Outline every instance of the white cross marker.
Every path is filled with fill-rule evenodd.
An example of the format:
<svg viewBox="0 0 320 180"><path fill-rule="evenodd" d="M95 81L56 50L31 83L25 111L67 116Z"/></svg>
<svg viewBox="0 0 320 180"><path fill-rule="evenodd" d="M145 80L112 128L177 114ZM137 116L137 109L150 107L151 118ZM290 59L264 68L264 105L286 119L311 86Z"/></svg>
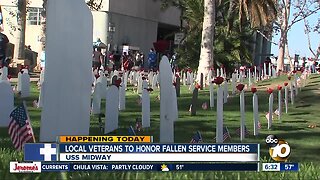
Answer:
<svg viewBox="0 0 320 180"><path fill-rule="evenodd" d="M51 156L54 154L56 154L56 148L51 148L51 144L44 144L44 148L40 148L40 155L44 155L44 161L51 161Z"/></svg>

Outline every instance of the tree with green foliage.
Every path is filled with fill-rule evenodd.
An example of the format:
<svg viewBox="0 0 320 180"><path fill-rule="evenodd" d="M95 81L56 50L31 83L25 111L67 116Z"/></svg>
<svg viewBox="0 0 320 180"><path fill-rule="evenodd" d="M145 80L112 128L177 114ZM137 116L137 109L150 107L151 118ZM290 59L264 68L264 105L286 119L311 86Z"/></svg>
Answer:
<svg viewBox="0 0 320 180"><path fill-rule="evenodd" d="M245 18L250 20L251 26L252 28L256 28L260 27L265 26L273 22L273 21L276 16L276 11L275 4L274 0L250 0L252 1L244 0L231 0L229 7L229 15L235 13L233 12L238 12L239 16L240 24L240 28ZM215 30L214 22L212 26L210 21L205 21L205 19L215 19L216 9L212 5L216 2L214 1L205 2L204 5L204 17L202 33L206 35L202 37L202 43L199 63L198 72L201 73L207 74L207 73L211 67L212 61L210 58L214 56L210 54L213 52L214 44L209 44L206 42L210 42L210 38L213 36L207 33L212 32L212 34ZM209 47L203 45L211 45ZM222 0L217 2L222 3ZM232 19L231 16L229 16L229 19ZM206 56L202 54L207 54Z"/></svg>
<svg viewBox="0 0 320 180"><path fill-rule="evenodd" d="M249 22L243 23L243 27L240 29L239 21L236 17L232 19L236 22L233 22L234 26L227 28L228 24L228 20L227 15L229 7L229 3L224 3L217 6L217 14L214 34L215 38L213 43L215 48L214 49L214 55L215 57L213 61L213 66L219 66L222 64L228 69L232 69L236 63L243 61L242 63L247 63L252 61L251 53L251 48L250 44L253 42L250 40L252 36L253 30L249 28L250 26ZM186 10L183 18L187 25L184 29L186 36L183 44L179 47L178 51L181 56L179 65L183 67L188 66L193 68L197 68L199 64L198 58L200 54L201 45L201 36L202 26L201 28L203 13L203 5L202 1L186 0L184 5Z"/></svg>
<svg viewBox="0 0 320 180"><path fill-rule="evenodd" d="M294 24L305 19L306 19L312 15L316 14L320 9L320 5L319 1L315 0L278 0L278 7L279 11L278 15L277 20L274 24L275 25L274 27L277 33L280 33L280 37L278 47L279 45L279 49L277 63L277 71L283 71L284 69L284 59L287 55L287 59L291 59L290 56L288 46L288 33ZM290 61L291 70L293 70L293 65L290 60L289 63ZM293 15L291 20L290 16L291 12Z"/></svg>
<svg viewBox="0 0 320 180"><path fill-rule="evenodd" d="M244 0L217 1L201 0L187 0L183 1L175 0L162 0L167 4L171 3L177 5L182 6L185 21L187 22L187 26L185 30L188 33L184 42L186 47L190 46L190 52L197 52L197 49L201 49L198 58L193 55L185 60L182 60L182 64L195 65L198 61L198 72L206 74L210 69L214 62L223 61L227 56L217 54L217 51L226 52L226 50L232 55L228 58L235 58L231 61L238 59L248 58L248 56L239 54L235 56L236 53L232 52L231 49L239 51L243 54L249 54L243 52L249 52L246 48L250 43L246 40L250 30L248 26L249 21L251 29L256 29L260 27L267 26L272 23L275 18L277 13L276 8L276 4L274 0L254 0L250 1ZM219 24L217 18L228 16L227 23L224 19L221 24L222 28L218 28ZM198 46L200 32L202 32L200 38L201 46ZM223 10L217 11L221 4L223 6ZM192 61L189 63L183 63L188 60ZM227 9L227 13L222 11ZM229 38L229 42L225 40ZM218 61L215 59L219 57ZM182 59L184 56L182 53ZM245 33L241 35L244 31ZM188 50L183 52L188 52Z"/></svg>

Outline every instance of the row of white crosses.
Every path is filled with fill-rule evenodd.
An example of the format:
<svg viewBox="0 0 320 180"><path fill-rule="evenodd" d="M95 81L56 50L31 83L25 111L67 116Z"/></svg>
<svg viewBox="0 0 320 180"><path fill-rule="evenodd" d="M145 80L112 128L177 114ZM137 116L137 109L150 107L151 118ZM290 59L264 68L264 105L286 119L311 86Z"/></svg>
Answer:
<svg viewBox="0 0 320 180"><path fill-rule="evenodd" d="M150 127L150 100L149 93L147 89L148 83L153 87L156 87L158 83L159 79L159 74L156 72L150 72L149 74L145 74L147 73L142 71L138 72L136 71L132 71L127 76L127 72L125 72L125 76L121 80L125 82L125 86L120 86L120 93L122 88L122 90L123 94L118 96L120 97L120 101L119 110L121 110L121 98L124 99L125 88L122 87L126 86L127 80L129 77L129 82L133 85L137 86L137 93L142 93L141 97L142 105L142 126L145 127ZM95 92L93 97L94 101L93 104L93 112L99 113L100 113L100 106L99 107L96 105L100 105L101 101L96 100L98 97ZM175 102L175 109L177 109L176 95L175 97L174 95L175 99L173 102ZM101 77L105 77L103 76L105 75L101 74L97 76L99 77L97 81L99 81ZM120 73L116 71L109 73L112 74L118 74ZM172 74L172 80L175 81L175 74ZM172 91L173 90L172 92L177 93L173 85ZM176 117L178 117L177 110L176 111ZM148 81L147 82L146 77L148 77ZM95 109L97 109L97 112L94 110ZM96 106L98 108L94 108ZM97 90L93 91L96 92ZM93 73L94 74L98 72ZM98 83L93 83L96 84Z"/></svg>
<svg viewBox="0 0 320 180"><path fill-rule="evenodd" d="M293 71L294 80L291 80L291 75L288 75L288 77L289 83L287 82L284 83L284 101L285 113L288 113L288 92L290 89L290 101L293 106L294 102L294 98L298 95L298 86L299 84L300 88L306 84L306 80L309 74L307 71L302 72L301 76L299 77L300 81L300 85L298 82L297 84L298 78L296 72L297 71ZM269 113L267 114L268 124L268 129L271 129L272 126L273 116L273 90L272 88L268 88L267 91L269 94ZM282 86L280 85L279 84L277 88L278 92L278 106L277 113L279 121L281 122L282 110ZM289 84L289 88L288 87Z"/></svg>
<svg viewBox="0 0 320 180"><path fill-rule="evenodd" d="M244 70L236 71L232 75L232 81L231 79L232 86L232 93L234 94L237 88L240 92L240 111L241 115L240 128L240 140L243 141L245 137L245 106L244 89L245 85L242 84L243 80L243 76ZM223 143L223 101L224 97L221 83L222 83L221 77L216 79L218 87L217 92L217 113L216 136L216 143ZM253 111L254 117L253 115L254 125L254 134L256 137L259 133L258 122L259 124L258 103L258 98L256 94L256 88L252 88L251 90L253 93ZM213 83L210 86L210 105L214 107L214 102ZM273 113L273 95L271 90L269 101L269 111ZM281 94L281 88L279 88L279 107L282 107ZM249 69L248 74L249 84L251 84L251 69ZM257 71L255 66L254 72L255 82L260 78L257 78ZM270 128L272 121L272 116L268 121L268 128ZM281 109L279 108L279 119L281 119ZM241 83L236 86L236 81Z"/></svg>
<svg viewBox="0 0 320 180"><path fill-rule="evenodd" d="M159 80L160 84L160 125L160 142L174 142L173 124L178 118L178 113L176 91L172 81L174 80L171 74L172 74L168 58L164 56L161 61L160 66L161 73L154 73L152 72L148 74L148 80L152 79L150 83L153 88L158 80L158 76L160 76ZM118 128L118 117L119 109L114 102L118 102L119 98L118 94L121 88L125 86L122 82L119 89L115 86L111 85L107 90L106 101L107 102L106 107L105 132L106 133L112 132ZM142 93L141 97L142 101L142 128L150 127L150 98L148 84L146 76L142 71L140 74L134 71L129 76L129 82L133 83L133 84L137 83L138 89L141 82L141 89ZM100 104L100 101L94 100L99 98L96 94L100 94L98 86L101 86L99 82L97 82L95 88L93 98L93 102L98 102L92 104ZM124 92L124 88L122 91ZM136 91L139 92L140 90Z"/></svg>
<svg viewBox="0 0 320 180"><path fill-rule="evenodd" d="M158 72L154 72L152 71L148 73L149 72L141 71L130 71L130 74L124 79L129 79L129 83L132 85L137 87L137 94L141 94L143 90L143 78L146 78L149 86L151 86L152 89L156 89L158 86L159 76Z"/></svg>

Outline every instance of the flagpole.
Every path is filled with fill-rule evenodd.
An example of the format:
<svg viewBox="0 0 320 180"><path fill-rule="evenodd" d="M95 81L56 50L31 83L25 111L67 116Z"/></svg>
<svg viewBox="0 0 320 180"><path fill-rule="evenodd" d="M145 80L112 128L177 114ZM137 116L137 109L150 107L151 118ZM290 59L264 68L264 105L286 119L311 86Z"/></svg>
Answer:
<svg viewBox="0 0 320 180"><path fill-rule="evenodd" d="M27 121L29 121L29 126L30 124L33 139L33 143L35 143L36 142L33 130L29 115L27 108L26 102L24 101L23 100L23 105L26 112L27 117Z"/></svg>

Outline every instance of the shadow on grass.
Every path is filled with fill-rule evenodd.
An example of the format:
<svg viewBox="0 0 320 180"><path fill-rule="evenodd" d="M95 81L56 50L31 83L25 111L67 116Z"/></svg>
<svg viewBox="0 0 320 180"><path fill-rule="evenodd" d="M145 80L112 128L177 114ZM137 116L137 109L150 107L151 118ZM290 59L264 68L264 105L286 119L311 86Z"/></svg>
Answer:
<svg viewBox="0 0 320 180"><path fill-rule="evenodd" d="M310 77L310 79L315 79L319 77L317 76L314 76Z"/></svg>
<svg viewBox="0 0 320 180"><path fill-rule="evenodd" d="M313 87L319 85L317 84L313 84L311 83L307 85L304 87L307 88Z"/></svg>
<svg viewBox="0 0 320 180"><path fill-rule="evenodd" d="M320 83L320 80L316 81L314 81L311 83L309 84L316 84Z"/></svg>
<svg viewBox="0 0 320 180"><path fill-rule="evenodd" d="M263 83L259 84L259 86L268 86L272 84L270 83Z"/></svg>
<svg viewBox="0 0 320 180"><path fill-rule="evenodd" d="M309 121L303 120L294 120L292 121L288 120L283 122L290 123L306 123ZM301 117L301 119L302 119L302 118Z"/></svg>
<svg viewBox="0 0 320 180"><path fill-rule="evenodd" d="M296 113L290 113L288 114L294 116L297 115L307 115L312 113L306 112L298 112ZM301 105L300 107L302 107Z"/></svg>

